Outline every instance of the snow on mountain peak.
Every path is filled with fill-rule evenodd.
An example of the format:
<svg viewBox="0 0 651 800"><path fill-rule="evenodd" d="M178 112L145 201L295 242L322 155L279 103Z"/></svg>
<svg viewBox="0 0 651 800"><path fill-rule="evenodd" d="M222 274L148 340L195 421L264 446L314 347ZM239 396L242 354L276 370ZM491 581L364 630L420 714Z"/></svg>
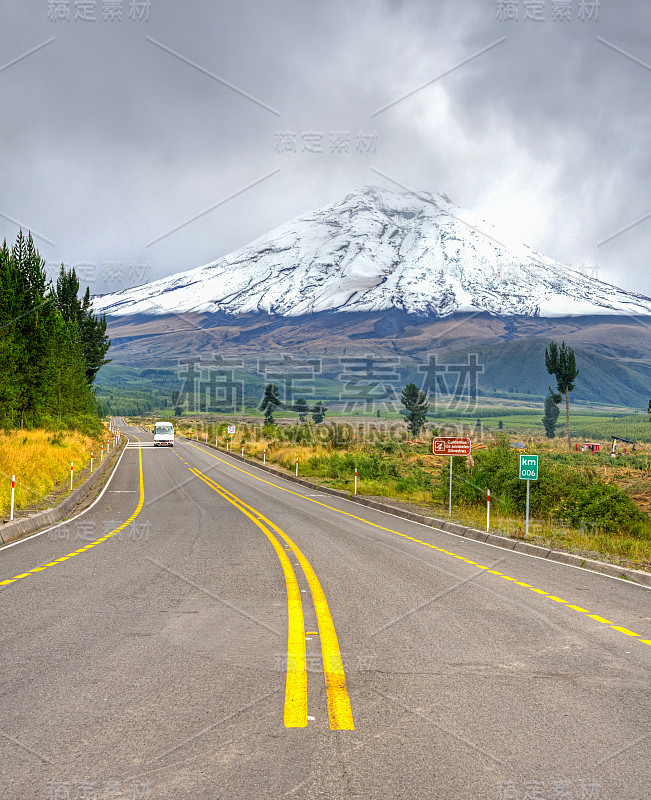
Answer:
<svg viewBox="0 0 651 800"><path fill-rule="evenodd" d="M326 311L349 312L376 311L394 308L419 316L446 316L458 312L484 311L496 315L555 316L605 314L651 315L651 299L606 284L543 256L497 231L492 225L457 207L444 195L393 191L370 185L346 196L342 202L334 203L297 218L210 264L130 289L94 298L95 312L115 316L193 312L222 312L234 314L260 312L289 317Z"/></svg>

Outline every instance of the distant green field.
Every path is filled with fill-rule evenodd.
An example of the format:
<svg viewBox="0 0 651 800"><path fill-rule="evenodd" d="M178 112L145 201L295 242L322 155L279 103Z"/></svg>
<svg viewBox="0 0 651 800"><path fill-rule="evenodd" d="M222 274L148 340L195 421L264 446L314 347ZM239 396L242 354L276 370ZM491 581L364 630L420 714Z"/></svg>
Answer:
<svg viewBox="0 0 651 800"><path fill-rule="evenodd" d="M613 435L639 442L651 442L651 422L646 414L608 416L592 413L588 414L571 414L570 423L572 438L608 442ZM528 435L544 435L541 413L512 413L484 418L477 412L476 417L481 420L484 434L498 430L498 424L501 419L505 433L521 436ZM449 424L468 427L473 421L467 417L447 417L439 421L442 426ZM562 412L556 431L557 437L565 437L564 415Z"/></svg>
<svg viewBox="0 0 651 800"><path fill-rule="evenodd" d="M178 393L185 388L178 369L137 369L109 363L101 369L96 379L96 394L105 415L139 416L158 413L169 417L179 401ZM456 411L432 404L427 423L435 428L456 427L458 433L474 432L478 419L485 435L497 431L500 419L506 433L513 437L544 436L542 400L538 409L531 407L535 397L519 394L504 399L514 407L502 409L487 397L461 401ZM571 428L573 438L608 442L612 434L639 442L651 442L651 424L646 413L609 413L599 409L597 403L588 410L583 402L572 406ZM349 419L361 422L377 422L377 413L370 414L365 411L362 397L358 397L360 410L346 413L335 410L342 384L331 377L317 376L311 384L312 393L305 391L304 395L310 404L323 399L329 408L327 419ZM232 380L242 382L245 416L262 417L255 407L262 396L265 382L262 375L236 372ZM402 421L402 415L376 398L369 397L369 407L374 400L380 409L379 417L385 421ZM211 410L190 408L183 403L184 415L213 417L228 414L230 409L217 407ZM564 407L561 403L557 437L565 436ZM295 419L290 409L279 409L274 416L280 418ZM293 388L296 397L301 391L301 385L298 381ZM468 410L468 403L477 404L476 408ZM202 391L200 402L205 403L205 395Z"/></svg>

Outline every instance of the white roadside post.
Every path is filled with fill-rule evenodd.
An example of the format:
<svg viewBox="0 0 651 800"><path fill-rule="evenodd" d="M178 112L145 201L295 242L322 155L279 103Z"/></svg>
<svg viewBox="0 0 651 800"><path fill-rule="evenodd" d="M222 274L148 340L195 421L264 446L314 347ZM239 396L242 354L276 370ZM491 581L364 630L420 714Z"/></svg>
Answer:
<svg viewBox="0 0 651 800"><path fill-rule="evenodd" d="M263 449L263 464L266 464L266 449Z"/></svg>
<svg viewBox="0 0 651 800"><path fill-rule="evenodd" d="M10 520L13 520L14 516L14 507L15 485L15 475L12 475L11 498Z"/></svg>
<svg viewBox="0 0 651 800"><path fill-rule="evenodd" d="M297 456L296 461L296 477L298 477L299 460Z"/></svg>
<svg viewBox="0 0 651 800"><path fill-rule="evenodd" d="M73 462L71 462L70 471L70 488L72 492L73 484Z"/></svg>
<svg viewBox="0 0 651 800"><path fill-rule="evenodd" d="M490 489L488 489L487 492L487 523L486 528L487 532L489 531L490 521Z"/></svg>
<svg viewBox="0 0 651 800"><path fill-rule="evenodd" d="M103 463L104 447L102 443L101 450L101 463Z"/></svg>
<svg viewBox="0 0 651 800"><path fill-rule="evenodd" d="M241 455L243 459L244 456L244 445L242 445L241 450Z"/></svg>
<svg viewBox="0 0 651 800"><path fill-rule="evenodd" d="M91 453L90 466L90 471L92 475L93 469L94 454L92 451Z"/></svg>
<svg viewBox="0 0 651 800"><path fill-rule="evenodd" d="M357 484L358 472L357 468L355 468L354 479L354 495L357 495Z"/></svg>

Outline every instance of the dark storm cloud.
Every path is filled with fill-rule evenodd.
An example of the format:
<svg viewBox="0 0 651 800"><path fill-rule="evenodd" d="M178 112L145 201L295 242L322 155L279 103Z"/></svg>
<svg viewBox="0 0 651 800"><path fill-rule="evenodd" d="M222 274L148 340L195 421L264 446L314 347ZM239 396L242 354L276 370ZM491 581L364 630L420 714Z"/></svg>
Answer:
<svg viewBox="0 0 651 800"><path fill-rule="evenodd" d="M302 212L339 199L362 184L396 182L420 190L442 193L551 257L592 271L629 289L651 294L647 256L651 242L648 144L651 83L651 10L645 1L601 0L597 21L578 19L582 0L570 0L570 21L554 20L564 3L519 1L519 20L499 20L510 4L491 0L435 2L188 2L151 0L148 20L128 18L132 0L122 0L122 20L102 21L104 10L121 4L96 0L93 21L74 20L76 9L92 4L69 0L70 21L47 19L66 4L39 0L5 0L0 11L0 88L3 104L0 178L0 233L13 241L17 222L45 237L37 242L48 263L81 264L94 292L115 289L209 262ZM522 19L537 6L542 8L542 22ZM294 136L297 152L280 151Z"/></svg>

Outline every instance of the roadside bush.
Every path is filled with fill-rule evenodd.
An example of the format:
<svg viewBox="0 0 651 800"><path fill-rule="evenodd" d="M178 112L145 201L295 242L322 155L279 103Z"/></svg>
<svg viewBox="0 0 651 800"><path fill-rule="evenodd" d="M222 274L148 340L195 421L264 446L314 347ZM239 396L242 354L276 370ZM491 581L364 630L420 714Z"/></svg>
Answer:
<svg viewBox="0 0 651 800"><path fill-rule="evenodd" d="M539 479L530 483L530 510L532 515L550 518L563 518L577 526L588 523L605 531L620 531L635 532L639 530L645 518L630 497L622 490L607 484L599 479L593 465L589 464L577 470L576 463L544 453L539 453ZM486 489L490 489L492 498L498 505L515 513L524 513L526 505L526 481L519 479L519 454L499 441L497 445L473 455L474 463L470 468L464 458L453 458L453 494L472 506L485 503ZM449 464L442 465L435 480L433 491L435 499L446 503L449 484Z"/></svg>
<svg viewBox="0 0 651 800"><path fill-rule="evenodd" d="M611 531L620 531L630 533L639 533L645 518L644 514L640 511L630 497L617 487L609 486L599 482L583 487L577 492L564 497L558 504L555 510L558 516L567 519L575 525L580 526L590 525L598 530Z"/></svg>

